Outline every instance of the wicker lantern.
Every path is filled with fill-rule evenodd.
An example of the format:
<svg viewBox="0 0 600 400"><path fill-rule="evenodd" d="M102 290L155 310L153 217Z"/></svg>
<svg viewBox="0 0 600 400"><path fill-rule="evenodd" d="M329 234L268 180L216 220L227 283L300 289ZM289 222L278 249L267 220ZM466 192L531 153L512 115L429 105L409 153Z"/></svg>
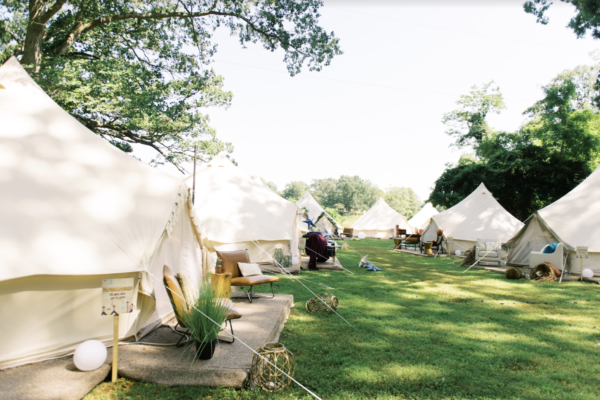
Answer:
<svg viewBox="0 0 600 400"><path fill-rule="evenodd" d="M337 297L330 293L321 293L306 302L306 308L308 312L324 311L331 312L339 307L339 302Z"/></svg>
<svg viewBox="0 0 600 400"><path fill-rule="evenodd" d="M268 392L277 392L289 386L295 371L295 363L293 354L280 343L267 343L255 351L261 356L254 355L248 383L252 387L259 387Z"/></svg>

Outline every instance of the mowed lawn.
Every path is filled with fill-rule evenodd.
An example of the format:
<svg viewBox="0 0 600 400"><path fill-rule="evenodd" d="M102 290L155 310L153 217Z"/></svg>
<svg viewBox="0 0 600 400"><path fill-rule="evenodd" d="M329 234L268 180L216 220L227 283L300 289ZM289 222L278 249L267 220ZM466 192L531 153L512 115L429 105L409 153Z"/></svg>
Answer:
<svg viewBox="0 0 600 400"><path fill-rule="evenodd" d="M506 280L502 274L473 269L463 275L464 268L446 258L425 258L390 251L391 240L365 240L348 242L358 252L369 255L369 259L384 270L378 273L356 268L361 257L352 250L340 251L339 259L355 274L344 272L302 272L301 278L331 286L337 290L329 290L303 280L316 293L332 291L340 300L339 313L354 326L349 326L335 314L308 314L303 304L313 295L296 282L282 278L277 292L293 294L296 304L279 340L295 355L297 380L324 399L600 399L600 312L599 285L579 283L536 283ZM280 399L311 398L303 390L294 385L280 393L268 394L259 390L241 391L220 388L168 387L160 385L122 380L114 387L109 383L100 384L86 399Z"/></svg>

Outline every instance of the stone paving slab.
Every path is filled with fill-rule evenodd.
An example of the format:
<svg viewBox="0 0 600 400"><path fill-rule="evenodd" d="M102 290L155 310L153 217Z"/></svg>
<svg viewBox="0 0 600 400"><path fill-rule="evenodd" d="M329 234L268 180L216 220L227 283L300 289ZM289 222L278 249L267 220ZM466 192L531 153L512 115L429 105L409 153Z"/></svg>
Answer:
<svg viewBox="0 0 600 400"><path fill-rule="evenodd" d="M0 370L0 400L77 400L81 399L108 376L110 369L109 364L104 364L98 369L94 371L84 372L78 370L73 363L71 355L66 357L8 369Z"/></svg>
<svg viewBox="0 0 600 400"><path fill-rule="evenodd" d="M119 346L119 375L131 379L174 386L181 385L242 388L247 378L253 356L253 352L243 345L240 340L255 349L268 342L277 341L293 305L293 295L278 294L272 299L263 294L256 294L253 299L253 303L249 303L244 293L232 293L232 299L237 310L242 314L242 318L233 321L234 334L240 339L231 344L219 343L212 360L193 360L194 347L177 348L173 346L127 345ZM174 343L179 340L179 336L166 327L162 327L144 338L141 342L166 343Z"/></svg>
<svg viewBox="0 0 600 400"><path fill-rule="evenodd" d="M271 263L272 264L259 264L260 268L263 273L280 274L282 273L279 267L278 267ZM300 274L300 266L291 266L287 268L284 268L286 272L291 274L296 275Z"/></svg>
<svg viewBox="0 0 600 400"><path fill-rule="evenodd" d="M322 263L317 262L317 266L318 270L329 270L342 271L344 270L337 256L334 262L332 258L331 258L326 261ZM309 258L308 256L301 256L301 268L304 270L308 270Z"/></svg>

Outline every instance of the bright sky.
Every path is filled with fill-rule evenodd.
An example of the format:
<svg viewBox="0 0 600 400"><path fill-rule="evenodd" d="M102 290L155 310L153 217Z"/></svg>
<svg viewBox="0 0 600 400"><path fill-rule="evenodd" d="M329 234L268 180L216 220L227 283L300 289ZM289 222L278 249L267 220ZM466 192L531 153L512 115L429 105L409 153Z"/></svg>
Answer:
<svg viewBox="0 0 600 400"><path fill-rule="evenodd" d="M219 48L213 68L225 78L225 88L234 92L230 109L206 109L221 140L232 142L235 150L232 156L247 173L275 182L281 191L289 181L299 180L310 184L313 179L354 175L370 180L382 189L392 186L412 187L422 200L426 199L447 162L456 163L461 153L450 148L452 141L441 122L442 115L456 108L455 102L473 86L494 80L502 90L508 108L501 114L490 118L492 127L504 130L516 130L524 120L523 111L542 97L541 87L562 71L593 62L589 53L600 46L600 42L590 38L578 39L566 26L574 11L570 5L555 4L549 12L550 22L547 26L536 23L535 17L524 12L520 1L507 0L487 1L374 1L326 0L320 24L341 39L342 54L321 72L303 72L292 79L286 72L282 52L270 53L257 44L242 50L237 39L223 29L213 37ZM174 168L161 167L173 173Z"/></svg>

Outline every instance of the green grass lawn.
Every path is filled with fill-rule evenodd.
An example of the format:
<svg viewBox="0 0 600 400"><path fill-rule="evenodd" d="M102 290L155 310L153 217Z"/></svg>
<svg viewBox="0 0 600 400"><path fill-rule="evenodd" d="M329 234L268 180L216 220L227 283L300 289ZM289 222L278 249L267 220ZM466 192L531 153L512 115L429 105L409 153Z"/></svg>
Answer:
<svg viewBox="0 0 600 400"><path fill-rule="evenodd" d="M506 280L503 275L481 270L471 270L464 275L458 261L454 265L447 258L435 259L390 252L391 240L366 240L349 242L351 246L384 270L378 273L357 268L360 256L351 250L341 251L339 257L343 265L355 272L303 272L300 277L332 286L340 302L339 313L354 326L349 326L334 314L308 314L303 305L312 295L297 283L282 279L277 292L293 294L296 304L279 340L295 354L297 380L325 399L600 399L600 333L598 285L579 283L536 283ZM86 399L282 399L311 398L295 385L274 395L259 390L247 391L189 387L173 387L122 380L116 386L106 383L99 385ZM304 281L316 294L328 290Z"/></svg>

